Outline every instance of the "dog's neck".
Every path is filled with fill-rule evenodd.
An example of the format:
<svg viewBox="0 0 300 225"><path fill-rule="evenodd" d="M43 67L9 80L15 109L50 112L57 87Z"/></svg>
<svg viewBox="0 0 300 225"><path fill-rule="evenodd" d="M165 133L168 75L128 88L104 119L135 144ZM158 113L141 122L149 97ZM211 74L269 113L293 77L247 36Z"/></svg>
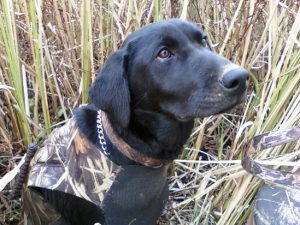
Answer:
<svg viewBox="0 0 300 225"><path fill-rule="evenodd" d="M190 135L191 131L193 127L193 121L185 122L180 122L167 116L160 113L153 112L139 109L136 109L131 112L130 122L128 128L125 129L120 127L112 120L111 121L113 127L116 132L132 147L136 149L140 152L149 156L159 159L170 161L176 159L180 153L183 147Z"/></svg>
<svg viewBox="0 0 300 225"><path fill-rule="evenodd" d="M134 110L131 115L129 126L125 128L120 127L108 114L107 117L111 124L111 126L115 133L121 138L130 146L138 152L147 156L167 162L177 158L180 153L190 134L193 126L193 121L182 123L167 117L159 113L150 112L145 110ZM74 112L76 123L81 132L93 143L99 148L101 148L97 130L97 113L98 109L92 105L91 105L81 107ZM119 165L137 164L134 160L130 159L120 152L118 149L108 138L107 143L108 149L111 153L109 157Z"/></svg>
<svg viewBox="0 0 300 225"><path fill-rule="evenodd" d="M169 161L157 159L154 158L146 155L133 148L128 144L117 134L116 133L112 127L110 122L105 112L99 110L98 113L97 121L98 135L100 143L100 146L103 141L105 142L104 135L104 133L102 138L101 135L101 131L102 129L105 133L110 142L124 155L131 160L136 162L137 163L145 166L157 168L167 164L169 163ZM102 143L101 149L102 147L102 152L103 150L106 155L109 155L109 151L108 151L104 148Z"/></svg>

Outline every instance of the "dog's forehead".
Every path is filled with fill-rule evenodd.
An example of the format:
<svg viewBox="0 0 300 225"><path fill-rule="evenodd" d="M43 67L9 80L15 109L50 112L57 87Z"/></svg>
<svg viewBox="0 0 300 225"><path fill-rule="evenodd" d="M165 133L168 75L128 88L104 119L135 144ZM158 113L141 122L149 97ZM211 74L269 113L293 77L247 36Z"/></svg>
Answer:
<svg viewBox="0 0 300 225"><path fill-rule="evenodd" d="M189 39L200 39L206 36L204 32L194 23L177 19L170 19L151 24L144 27L130 34L125 40L122 46L126 46L128 43L136 41L141 41L145 39L150 40L161 40L167 38L173 37L175 39L180 39L180 37L186 37Z"/></svg>

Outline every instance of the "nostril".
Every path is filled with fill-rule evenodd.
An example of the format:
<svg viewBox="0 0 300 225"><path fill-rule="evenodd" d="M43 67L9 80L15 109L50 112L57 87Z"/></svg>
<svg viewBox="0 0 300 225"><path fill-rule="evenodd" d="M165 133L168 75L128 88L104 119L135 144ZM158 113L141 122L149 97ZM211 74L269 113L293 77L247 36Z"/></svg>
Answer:
<svg viewBox="0 0 300 225"><path fill-rule="evenodd" d="M239 84L239 80L237 79L235 80L231 80L233 81L228 82L227 86L229 86L226 88L234 88L238 86Z"/></svg>
<svg viewBox="0 0 300 225"><path fill-rule="evenodd" d="M241 91L239 90L245 89L247 80L249 75L247 71L246 70L242 68L237 68L239 69L235 69L228 72L223 75L220 80L221 85L228 91Z"/></svg>

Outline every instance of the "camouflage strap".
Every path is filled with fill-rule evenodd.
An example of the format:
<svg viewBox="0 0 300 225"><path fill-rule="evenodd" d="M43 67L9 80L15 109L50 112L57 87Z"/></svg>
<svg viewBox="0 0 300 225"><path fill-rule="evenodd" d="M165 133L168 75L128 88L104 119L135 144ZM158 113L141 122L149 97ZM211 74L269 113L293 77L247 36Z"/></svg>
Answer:
<svg viewBox="0 0 300 225"><path fill-rule="evenodd" d="M124 168L117 176L109 191L107 193L102 204L107 224L120 225L144 225L155 224L156 220L161 214L167 201L169 193L167 182L167 165L159 168L154 168L137 165L131 165Z"/></svg>
<svg viewBox="0 0 300 225"><path fill-rule="evenodd" d="M274 132L263 133L263 134L256 136L247 144L247 150L244 157L242 161L242 165L245 170L251 174L259 178L264 180L266 182L271 183L275 185L285 187L285 188L300 189L300 170L293 172L285 172L271 169L267 168L254 160L250 158L251 155L262 150L284 144L291 143L289 142L300 140L300 126L292 128ZM299 164L300 167L300 161Z"/></svg>
<svg viewBox="0 0 300 225"><path fill-rule="evenodd" d="M30 162L33 157L35 153L38 148L39 144L34 143L30 143L32 144L29 144L24 164L21 166L20 171L15 184L12 191L9 196L10 199L14 199L20 196L21 191L26 179L28 175L28 173Z"/></svg>

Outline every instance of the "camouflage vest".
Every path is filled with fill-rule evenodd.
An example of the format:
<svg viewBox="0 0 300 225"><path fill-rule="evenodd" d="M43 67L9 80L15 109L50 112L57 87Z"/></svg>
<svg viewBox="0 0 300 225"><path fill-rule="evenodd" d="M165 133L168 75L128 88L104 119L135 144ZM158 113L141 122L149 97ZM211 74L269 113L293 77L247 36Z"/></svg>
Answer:
<svg viewBox="0 0 300 225"><path fill-rule="evenodd" d="M136 165L127 165L123 167L119 166L113 162L82 134L76 125L75 120L71 119L67 124L54 130L43 143L36 153L31 161L30 166L29 177L23 195L24 217L24 225L48 225L61 224L64 219L43 197L37 190L41 188L45 190L59 191L55 196L55 202L61 207L82 203L81 199L85 199L96 207L91 210L98 215L98 211L105 214L105 219L107 224L119 225L130 224L135 225L148 224L154 224L157 219L161 214L168 197L168 187L166 179L168 162L148 157L133 149L123 141L117 140L117 136L113 132L111 126L104 126L111 142L121 150L124 155L139 163ZM66 198L64 193L78 197L76 203L72 203ZM87 215L92 211L88 208ZM107 122L104 117L103 124Z"/></svg>
<svg viewBox="0 0 300 225"><path fill-rule="evenodd" d="M92 202L99 205L103 200L106 192L111 186L117 174L122 168L111 161L93 144L82 134L76 126L73 118L63 126L54 130L44 142L42 146L36 153L30 164L30 169L28 181L23 195L23 199L25 211L25 221L28 220L28 224L50 224L61 216L53 210L51 206L44 202L41 196L40 196L27 187L37 187L60 191L74 195Z"/></svg>

